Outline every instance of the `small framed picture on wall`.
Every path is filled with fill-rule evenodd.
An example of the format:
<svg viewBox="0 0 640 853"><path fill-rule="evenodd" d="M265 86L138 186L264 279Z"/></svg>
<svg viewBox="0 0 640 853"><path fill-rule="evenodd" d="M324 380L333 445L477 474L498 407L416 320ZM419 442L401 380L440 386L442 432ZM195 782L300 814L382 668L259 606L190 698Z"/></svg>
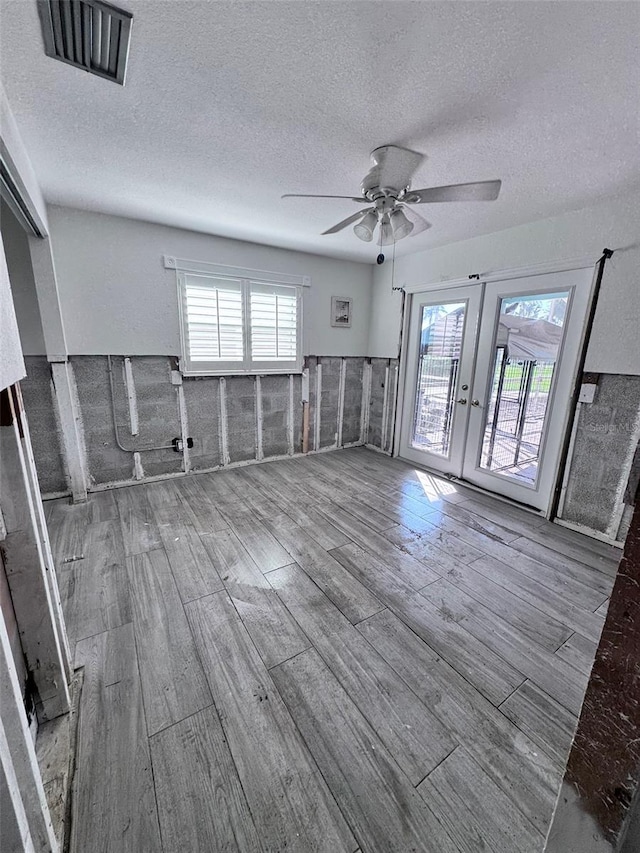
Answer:
<svg viewBox="0 0 640 853"><path fill-rule="evenodd" d="M335 327L343 327L347 328L351 327L352 317L352 298L333 296L331 300L331 325Z"/></svg>

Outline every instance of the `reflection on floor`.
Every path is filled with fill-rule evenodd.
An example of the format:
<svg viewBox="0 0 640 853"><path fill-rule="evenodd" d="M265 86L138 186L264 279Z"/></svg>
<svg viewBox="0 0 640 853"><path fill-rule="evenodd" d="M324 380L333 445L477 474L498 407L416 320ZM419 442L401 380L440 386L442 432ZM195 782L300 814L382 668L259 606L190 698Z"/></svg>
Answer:
<svg viewBox="0 0 640 853"><path fill-rule="evenodd" d="M534 853L541 850L612 587L617 552L510 507L370 451L355 449L95 493L87 505L46 504L76 666L84 666L71 853L176 853L184 851L400 851Z"/></svg>

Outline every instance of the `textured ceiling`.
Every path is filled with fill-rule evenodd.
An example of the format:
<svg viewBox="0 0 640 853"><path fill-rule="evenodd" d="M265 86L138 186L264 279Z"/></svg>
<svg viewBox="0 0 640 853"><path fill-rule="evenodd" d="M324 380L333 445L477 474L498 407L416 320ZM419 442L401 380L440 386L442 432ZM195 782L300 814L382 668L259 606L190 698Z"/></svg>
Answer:
<svg viewBox="0 0 640 853"><path fill-rule="evenodd" d="M188 0L118 0L134 14L128 77L124 88L44 56L35 0L3 0L1 24L2 78L47 201L356 260L373 260L377 248L360 242L350 230L324 238L318 233L356 210L350 201L279 199L282 192L357 194L373 148L390 142L408 146L429 155L413 181L415 187L502 177L504 189L498 202L420 206L434 228L398 244L399 254L466 238L585 206L600 198L621 193L640 182L639 142L640 4L633 2L320 2L192 2Z"/></svg>

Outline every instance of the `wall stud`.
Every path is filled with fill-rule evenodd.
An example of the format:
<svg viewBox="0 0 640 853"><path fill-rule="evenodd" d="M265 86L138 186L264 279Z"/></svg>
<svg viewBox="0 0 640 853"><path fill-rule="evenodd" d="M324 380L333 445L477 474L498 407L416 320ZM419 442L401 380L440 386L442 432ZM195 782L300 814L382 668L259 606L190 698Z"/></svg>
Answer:
<svg viewBox="0 0 640 853"><path fill-rule="evenodd" d="M294 378L291 373L288 378L289 380L289 395L288 412L287 429L288 449L289 455L293 455L295 450L294 445Z"/></svg>
<svg viewBox="0 0 640 853"><path fill-rule="evenodd" d="M263 445L263 418L262 401L261 378L258 374L255 378L255 389L256 405L255 409L256 413L256 458L259 462L264 458Z"/></svg>
<svg viewBox="0 0 640 853"><path fill-rule="evenodd" d="M183 446L182 452L183 456L183 469L187 474L191 469L190 457L188 444L189 433L188 416L183 385L181 384L177 386L177 392L178 406L180 418L182 444Z"/></svg>
<svg viewBox="0 0 640 853"><path fill-rule="evenodd" d="M132 367L131 359L127 356L124 360L124 380L126 388L128 403L130 423L131 435L136 437L139 433L139 423L137 405L137 399Z"/></svg>
<svg viewBox="0 0 640 853"><path fill-rule="evenodd" d="M226 393L226 380L222 376L219 381L219 397L220 413L219 426L220 450L221 462L223 466L229 465L230 460L228 445L228 425L227 416Z"/></svg>
<svg viewBox="0 0 640 853"><path fill-rule="evenodd" d="M363 365L362 392L361 417L361 422L360 439L361 443L366 445L368 443L369 423L372 371L371 359L365 359Z"/></svg>
<svg viewBox="0 0 640 853"><path fill-rule="evenodd" d="M337 422L337 446L342 448L343 442L343 427L344 409L345 397L346 375L346 359L342 357L340 366L339 387Z"/></svg>
<svg viewBox="0 0 640 853"><path fill-rule="evenodd" d="M319 357L317 360L316 373L316 389L314 427L314 450L318 451L320 447L321 406L322 384L322 365Z"/></svg>
<svg viewBox="0 0 640 853"><path fill-rule="evenodd" d="M390 368L388 362L385 368L385 370L383 405L382 415L381 434L381 441L380 448L384 451L386 448L386 438L388 418L389 402L389 390Z"/></svg>

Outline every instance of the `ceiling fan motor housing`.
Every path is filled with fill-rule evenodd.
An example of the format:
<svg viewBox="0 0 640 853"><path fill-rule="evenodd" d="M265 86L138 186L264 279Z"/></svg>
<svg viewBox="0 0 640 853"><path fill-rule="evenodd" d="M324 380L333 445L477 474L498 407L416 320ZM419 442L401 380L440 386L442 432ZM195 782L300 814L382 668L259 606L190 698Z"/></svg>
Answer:
<svg viewBox="0 0 640 853"><path fill-rule="evenodd" d="M396 207L397 196L386 194L387 191L382 191L374 196L371 200L373 203L380 218L385 215L391 212ZM385 192L384 196L382 192Z"/></svg>
<svg viewBox="0 0 640 853"><path fill-rule="evenodd" d="M379 176L369 174L363 180L361 187L363 195L370 200L374 200L378 197L398 198L408 187L398 187L380 186L379 180Z"/></svg>

